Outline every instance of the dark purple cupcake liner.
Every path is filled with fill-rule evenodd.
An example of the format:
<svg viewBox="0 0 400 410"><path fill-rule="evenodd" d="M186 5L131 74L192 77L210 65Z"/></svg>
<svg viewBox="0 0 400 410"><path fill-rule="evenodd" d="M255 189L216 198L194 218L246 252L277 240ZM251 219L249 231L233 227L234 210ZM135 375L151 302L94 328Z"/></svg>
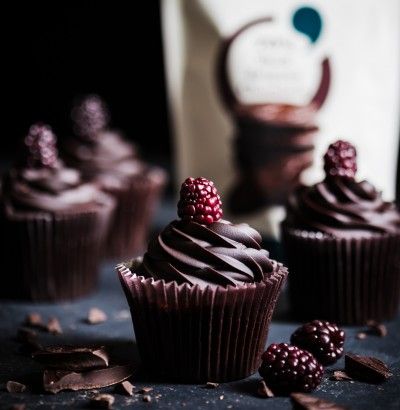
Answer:
<svg viewBox="0 0 400 410"><path fill-rule="evenodd" d="M107 257L115 259L122 259L127 257L131 258L143 254L147 244L149 231L152 219L167 181L166 173L160 168L155 167L150 169L147 173L138 175L132 178L128 186L124 189L109 191L109 193L113 195L117 202L113 220L110 226L107 242Z"/></svg>
<svg viewBox="0 0 400 410"><path fill-rule="evenodd" d="M202 289L186 284L179 285L175 282L166 283L162 280L146 279L135 274L134 270L140 259L128 263L118 265L117 270L130 307L138 348L143 364L152 374L164 379L188 382L222 382L241 379L253 374L259 367L261 355L264 349L272 314L281 288L287 275L287 269L280 264L274 275L264 282L245 285L236 288L232 286Z"/></svg>
<svg viewBox="0 0 400 410"><path fill-rule="evenodd" d="M45 213L23 212L14 210L11 205L6 205L2 221L3 233L6 243L3 249L3 260L7 269L3 272L8 277L3 277L0 296L6 298L25 299L35 301L56 301L73 299L87 294L95 289L97 284L99 263L111 216L114 206L114 201L104 193L99 198L99 204L91 206L86 210L59 212L55 214Z"/></svg>
<svg viewBox="0 0 400 410"><path fill-rule="evenodd" d="M400 235L378 235L368 238L335 238L309 232L290 230L284 227L283 236L290 271L289 292L293 314L300 320L305 320L319 318L329 320L342 324L362 324L371 319L379 321L389 320L395 317L398 311L400 299Z"/></svg>

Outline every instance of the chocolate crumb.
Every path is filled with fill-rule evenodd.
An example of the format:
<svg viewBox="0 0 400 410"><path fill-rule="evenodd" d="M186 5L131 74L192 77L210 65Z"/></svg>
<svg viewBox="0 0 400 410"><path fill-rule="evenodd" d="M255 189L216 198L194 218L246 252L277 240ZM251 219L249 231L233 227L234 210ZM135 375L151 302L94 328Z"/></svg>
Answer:
<svg viewBox="0 0 400 410"><path fill-rule="evenodd" d="M152 400L150 395L144 395L142 400L145 402L151 402L151 400Z"/></svg>
<svg viewBox="0 0 400 410"><path fill-rule="evenodd" d="M108 394L99 394L99 395L92 397L91 400L90 404L94 407L98 408L102 408L111 409L115 399L112 395Z"/></svg>
<svg viewBox="0 0 400 410"><path fill-rule="evenodd" d="M274 397L274 395L272 391L267 385L264 380L261 380L259 383L257 391L257 394L261 397L266 398L270 398Z"/></svg>
<svg viewBox="0 0 400 410"><path fill-rule="evenodd" d="M221 400L225 399L224 398L224 395L222 395L218 398Z"/></svg>
<svg viewBox="0 0 400 410"><path fill-rule="evenodd" d="M31 354L33 352L37 350L40 350L42 347L37 339L37 333L32 329L24 327L20 327L18 330L17 335L17 341L23 344L23 345L22 349L23 353Z"/></svg>
<svg viewBox="0 0 400 410"><path fill-rule="evenodd" d="M88 314L87 321L88 324L99 324L105 322L107 319L107 315L103 311L95 307L90 309Z"/></svg>
<svg viewBox="0 0 400 410"><path fill-rule="evenodd" d="M15 404L11 405L10 410L25 410L26 408L26 404L22 403L18 403L20 404Z"/></svg>
<svg viewBox="0 0 400 410"><path fill-rule="evenodd" d="M362 356L354 354L349 353L345 355L345 370L348 375L353 378L357 380L364 381L372 383L376 383L383 382L393 375L389 370L388 366L380 360L374 357Z"/></svg>
<svg viewBox="0 0 400 410"><path fill-rule="evenodd" d="M33 327L44 327L44 323L40 314L35 312L31 313L29 313L26 317L24 323L25 325Z"/></svg>
<svg viewBox="0 0 400 410"><path fill-rule="evenodd" d="M363 340L367 338L367 334L364 332L359 332L358 334L357 332L356 338L359 340Z"/></svg>
<svg viewBox="0 0 400 410"><path fill-rule="evenodd" d="M9 393L21 393L25 391L26 389L26 385L23 384L15 381L11 381L11 380L6 383L6 388Z"/></svg>
<svg viewBox="0 0 400 410"><path fill-rule="evenodd" d="M219 385L219 383L211 382L207 382L205 386L206 388L211 389L217 388Z"/></svg>
<svg viewBox="0 0 400 410"><path fill-rule="evenodd" d="M55 317L51 317L48 322L46 328L49 333L56 335L62 334L63 332L60 324L57 318Z"/></svg>
<svg viewBox="0 0 400 410"><path fill-rule="evenodd" d="M124 381L118 386L120 391L124 392L123 393L128 395L131 396L133 395L133 391L135 387L134 385L127 380L125 381Z"/></svg>
<svg viewBox="0 0 400 410"><path fill-rule="evenodd" d="M336 381L349 381L353 380L346 372L338 370L339 371L334 371L334 373L331 377L330 379Z"/></svg>
<svg viewBox="0 0 400 410"><path fill-rule="evenodd" d="M292 393L290 396L293 403L293 408L296 410L339 410L346 410L347 408L345 407L330 401L317 397L308 394L298 393Z"/></svg>
<svg viewBox="0 0 400 410"><path fill-rule="evenodd" d="M380 337L386 337L388 332L386 327L384 324L377 322L373 320L369 320L367 323L367 325L369 328L370 333L376 335Z"/></svg>
<svg viewBox="0 0 400 410"><path fill-rule="evenodd" d="M138 391L138 394L146 394L153 390L153 388L149 387L144 387Z"/></svg>

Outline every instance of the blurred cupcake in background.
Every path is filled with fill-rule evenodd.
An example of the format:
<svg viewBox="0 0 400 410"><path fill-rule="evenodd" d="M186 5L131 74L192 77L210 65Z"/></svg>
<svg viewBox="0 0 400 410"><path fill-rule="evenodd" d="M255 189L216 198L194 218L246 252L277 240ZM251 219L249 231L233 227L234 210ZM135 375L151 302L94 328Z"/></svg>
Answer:
<svg viewBox="0 0 400 410"><path fill-rule="evenodd" d="M115 203L112 197L100 191L94 184L83 182L79 171L66 167L58 157L55 136L48 125L36 124L30 128L24 141L22 154L14 167L3 177L0 217L4 271L7 277L3 277L0 293L2 297L20 298L36 301L55 301L69 299L84 295L95 289L97 283L100 254L108 229Z"/></svg>
<svg viewBox="0 0 400 410"><path fill-rule="evenodd" d="M324 180L312 186L304 186L295 191L289 200L286 219L283 224L283 240L291 274L289 283L292 310L298 319L311 319L316 317L344 324L362 324L370 319L380 321L393 319L398 311L400 299L400 213L394 203L384 201L381 193L369 182L356 180L356 148L348 142L340 140L330 145L324 157L326 176Z"/></svg>
<svg viewBox="0 0 400 410"><path fill-rule="evenodd" d="M79 169L87 181L95 182L102 190L114 196L117 203L106 246L106 255L111 258L122 258L142 253L145 247L150 226L155 210L167 181L167 175L163 169L143 162L139 157L136 147L131 143L125 140L120 133L109 128L110 114L104 101L98 95L87 95L74 104L71 114L74 136L66 141L64 148L64 152L67 163Z"/></svg>

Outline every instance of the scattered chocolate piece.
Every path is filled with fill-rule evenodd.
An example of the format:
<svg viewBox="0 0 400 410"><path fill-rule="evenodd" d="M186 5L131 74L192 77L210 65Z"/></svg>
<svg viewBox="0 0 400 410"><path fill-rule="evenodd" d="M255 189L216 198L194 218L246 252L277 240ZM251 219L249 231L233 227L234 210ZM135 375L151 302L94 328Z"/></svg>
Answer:
<svg viewBox="0 0 400 410"><path fill-rule="evenodd" d="M293 409L298 410L347 410L347 408L343 406L327 400L307 394L299 393L293 393L290 395L293 405Z"/></svg>
<svg viewBox="0 0 400 410"><path fill-rule="evenodd" d="M26 389L26 385L23 384L15 381L11 381L11 380L6 383L6 388L9 393L21 393L25 391Z"/></svg>
<svg viewBox="0 0 400 410"><path fill-rule="evenodd" d="M213 389L218 387L219 385L219 383L211 382L207 382L205 387L209 389Z"/></svg>
<svg viewBox="0 0 400 410"><path fill-rule="evenodd" d="M57 318L55 317L51 317L48 322L46 328L47 331L52 334L57 335L62 334L63 332L60 324Z"/></svg>
<svg viewBox="0 0 400 410"><path fill-rule="evenodd" d="M93 407L111 409L115 399L112 395L108 394L99 394L91 398L91 402L90 402Z"/></svg>
<svg viewBox="0 0 400 410"><path fill-rule="evenodd" d="M24 353L28 353L30 354L34 351L38 350L42 348L37 338L37 333L32 329L24 327L22 327L18 329L17 336L17 341L18 341L23 344L23 349Z"/></svg>
<svg viewBox="0 0 400 410"><path fill-rule="evenodd" d="M145 402L151 402L151 400L152 400L150 395L144 395L142 400Z"/></svg>
<svg viewBox="0 0 400 410"><path fill-rule="evenodd" d="M113 385L121 382L127 379L133 375L134 369L132 365L126 365L122 366L116 366L104 369L96 370L80 373L68 371L56 370L45 370L43 376L43 383L45 391L56 393L63 390L83 390L96 388L100 388Z"/></svg>
<svg viewBox="0 0 400 410"><path fill-rule="evenodd" d="M267 385L264 380L261 380L259 383L257 391L257 394L261 397L266 398L270 398L274 397L274 395L272 391Z"/></svg>
<svg viewBox="0 0 400 410"><path fill-rule="evenodd" d="M146 394L153 390L153 388L149 387L144 387L138 391L138 394Z"/></svg>
<svg viewBox="0 0 400 410"><path fill-rule="evenodd" d="M369 320L368 322L367 320L367 325L369 328L370 333L374 334L380 337L384 337L387 336L387 329L385 325L381 323L377 322L373 320Z"/></svg>
<svg viewBox="0 0 400 410"><path fill-rule="evenodd" d="M222 395L218 398L221 400L225 399L224 398L224 395Z"/></svg>
<svg viewBox="0 0 400 410"><path fill-rule="evenodd" d="M349 353L345 355L345 370L347 374L355 379L359 380L373 383L377 383L382 382L389 378L392 374L386 364L380 360L374 357L362 356L357 355Z"/></svg>
<svg viewBox="0 0 400 410"><path fill-rule="evenodd" d="M101 310L97 308L91 308L89 311L87 319L87 323L92 324L99 324L105 322L107 319L107 315Z"/></svg>
<svg viewBox="0 0 400 410"><path fill-rule="evenodd" d="M26 326L35 327L43 329L46 327L40 314L35 312L31 313L29 313L26 317L24 323Z"/></svg>
<svg viewBox="0 0 400 410"><path fill-rule="evenodd" d="M131 396L133 395L133 391L135 387L134 385L127 380L125 380L119 385L117 387L118 390L123 392L125 394Z"/></svg>
<svg viewBox="0 0 400 410"><path fill-rule="evenodd" d="M61 345L59 346L49 346L40 350L35 352L32 357L49 368L54 368L61 370L81 371L91 369L108 367L109 362L109 358L104 346L96 347L73 346Z"/></svg>
<svg viewBox="0 0 400 410"><path fill-rule="evenodd" d="M22 403L18 403L20 404L13 404L10 408L10 410L25 410L26 408L26 404Z"/></svg>
<svg viewBox="0 0 400 410"><path fill-rule="evenodd" d="M339 381L352 381L353 379L353 378L349 376L346 372L337 370L339 371L334 371L334 373L331 377L330 379L332 380Z"/></svg>
<svg viewBox="0 0 400 410"><path fill-rule="evenodd" d="M358 334L357 332L356 338L359 340L363 340L367 338L367 334L364 332L359 332Z"/></svg>

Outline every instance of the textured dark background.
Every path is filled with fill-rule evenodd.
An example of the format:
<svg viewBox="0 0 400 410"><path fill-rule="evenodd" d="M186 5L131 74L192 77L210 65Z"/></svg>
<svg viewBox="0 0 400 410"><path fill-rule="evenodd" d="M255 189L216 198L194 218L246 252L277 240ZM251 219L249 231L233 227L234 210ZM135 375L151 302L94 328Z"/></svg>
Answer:
<svg viewBox="0 0 400 410"><path fill-rule="evenodd" d="M129 2L115 1L111 2L87 1L74 2L62 0L55 2L46 1L30 2L15 1L2 10L2 66L6 73L2 77L2 99L5 106L2 135L0 139L0 152L3 157L12 153L19 138L23 137L32 121L45 121L52 125L60 138L69 133L69 111L72 100L77 94L95 92L104 97L112 109L113 125L124 130L128 137L138 142L145 152L151 150L152 157L169 157L170 145L167 120L159 12L159 0L140 2L140 8Z"/></svg>

